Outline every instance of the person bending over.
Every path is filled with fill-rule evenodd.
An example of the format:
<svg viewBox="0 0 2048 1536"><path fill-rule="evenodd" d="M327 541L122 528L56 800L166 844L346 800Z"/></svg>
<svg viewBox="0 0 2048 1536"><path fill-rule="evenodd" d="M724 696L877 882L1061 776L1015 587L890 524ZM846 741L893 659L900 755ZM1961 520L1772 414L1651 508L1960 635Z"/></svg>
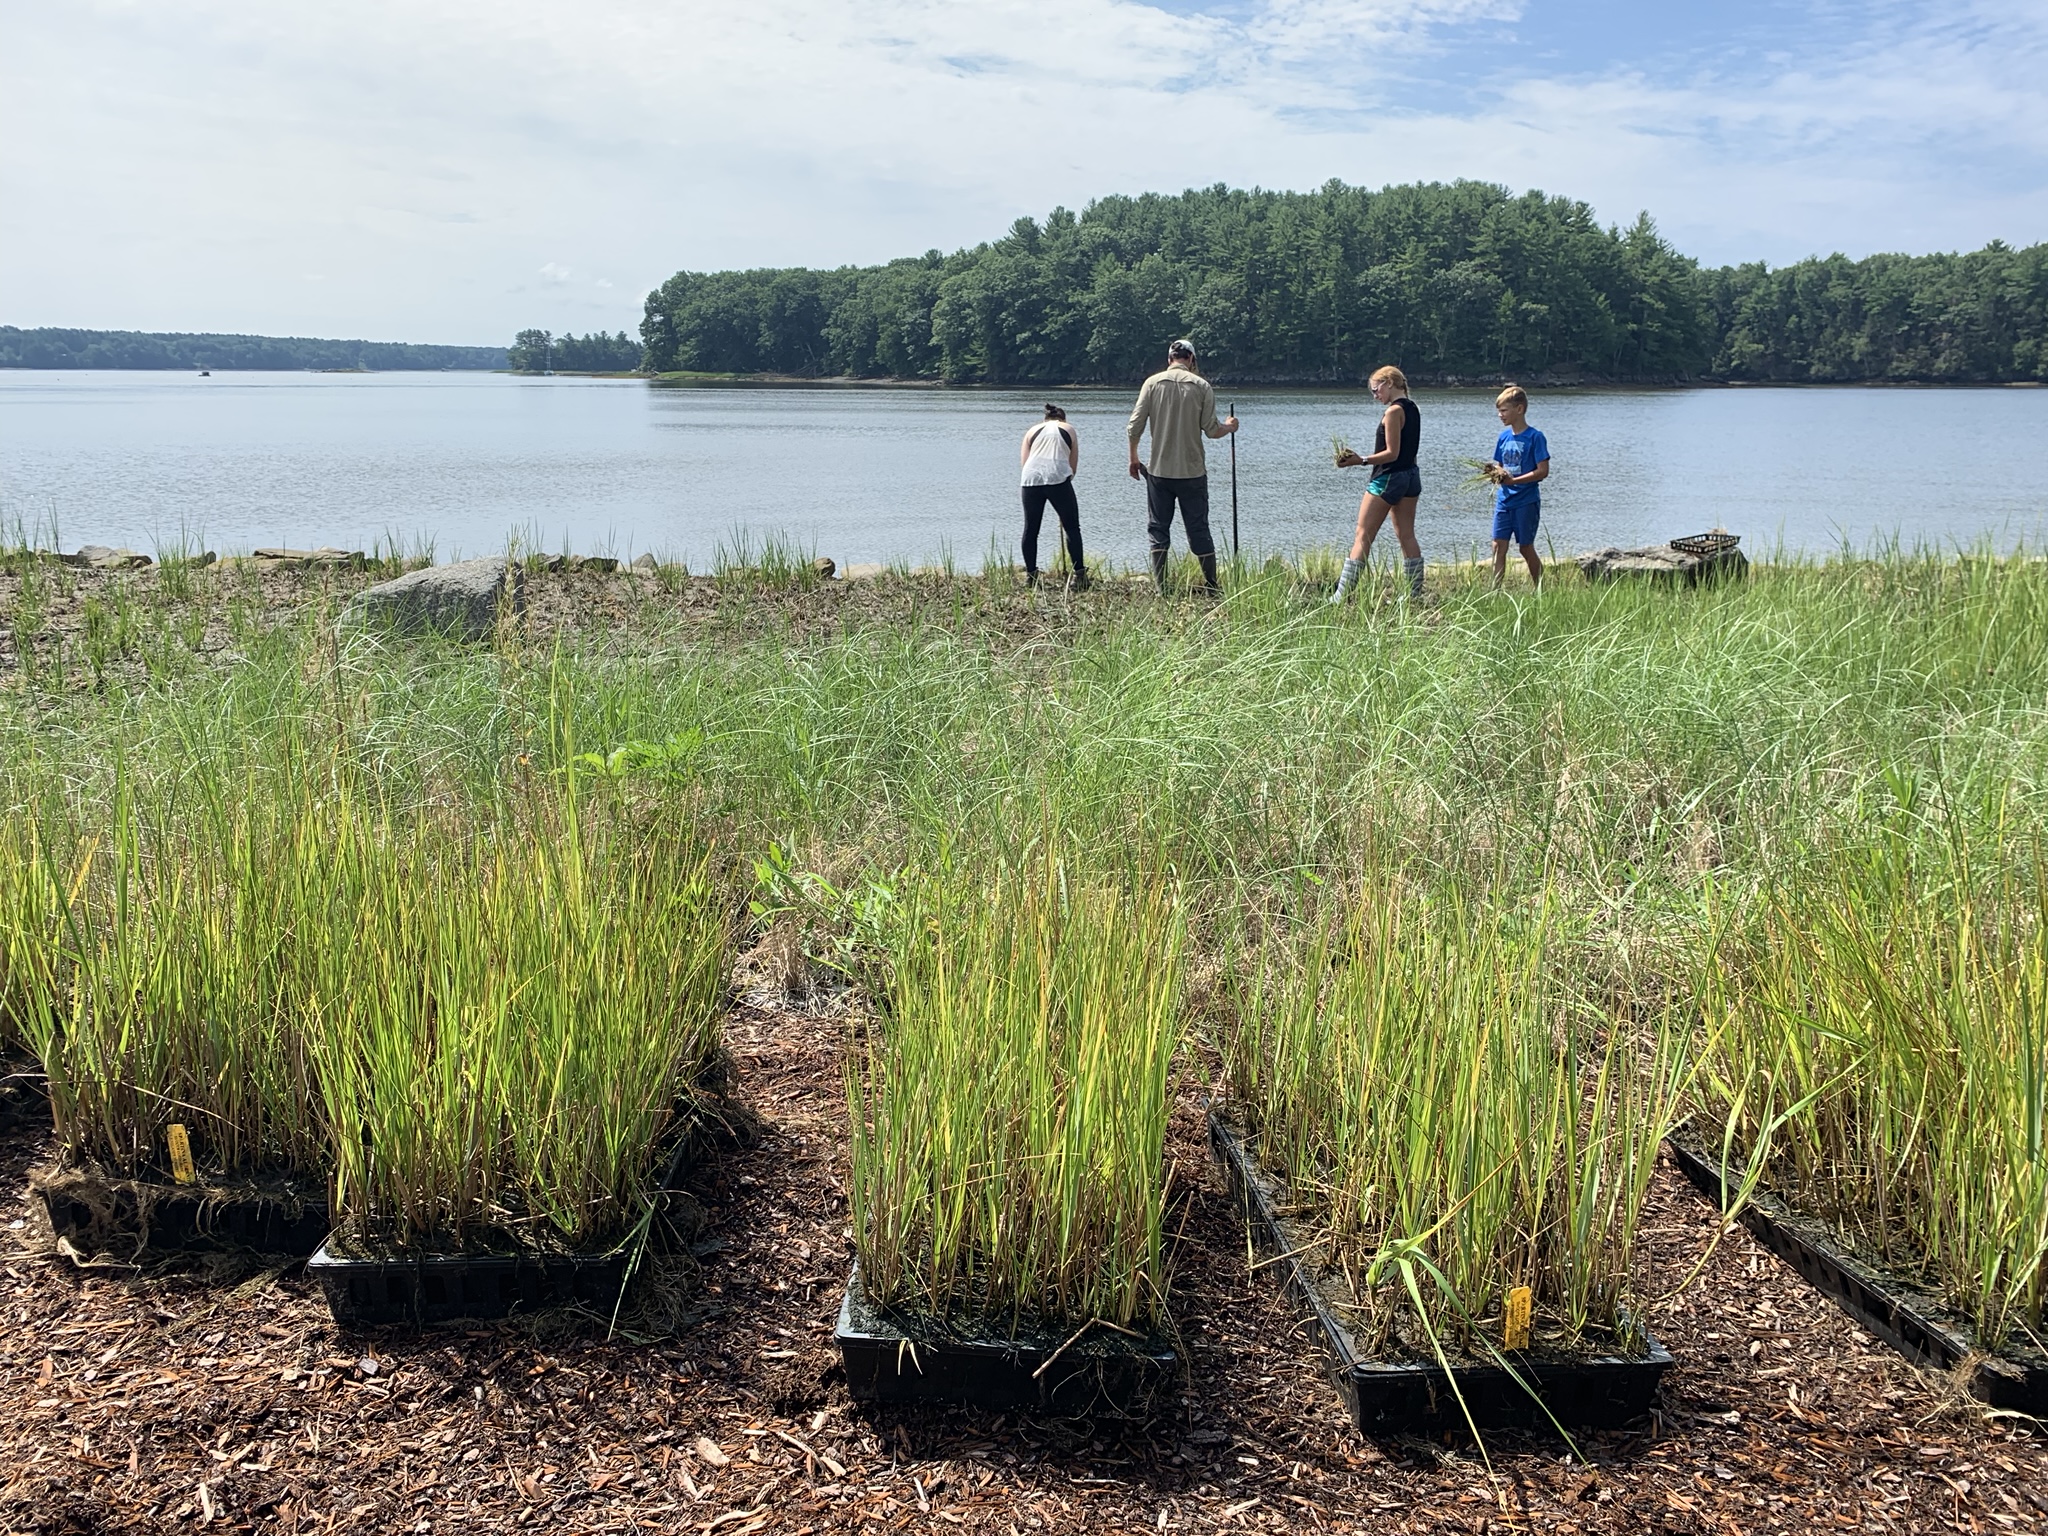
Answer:
<svg viewBox="0 0 2048 1536"><path fill-rule="evenodd" d="M1550 475L1550 456L1545 435L1527 423L1528 396L1521 386L1510 384L1496 397L1496 411L1503 425L1492 454L1493 478L1497 487L1493 531L1493 585L1496 591L1503 587L1509 541L1517 543L1533 584L1540 586L1544 566L1534 546L1540 518L1540 483Z"/></svg>
<svg viewBox="0 0 2048 1536"><path fill-rule="evenodd" d="M1406 377L1399 368L1389 365L1376 370L1369 380L1372 395L1384 408L1371 454L1362 456L1348 449L1338 461L1339 467L1370 467L1374 472L1360 506L1355 539L1330 603L1342 604L1367 564L1373 544L1382 525L1391 515L1411 598L1423 596L1425 564L1413 529L1422 484L1416 462L1421 426L1419 407L1409 398Z"/></svg>
<svg viewBox="0 0 2048 1536"><path fill-rule="evenodd" d="M1074 478L1078 463L1078 437L1061 406L1046 404L1043 419L1025 432L1020 447L1021 482L1024 519L1022 551L1028 587L1038 585L1037 551L1044 510L1049 503L1057 515L1064 538L1076 590L1085 590L1090 584L1085 565Z"/></svg>
<svg viewBox="0 0 2048 1536"><path fill-rule="evenodd" d="M1197 372L1193 342L1183 339L1170 343L1166 369L1146 379L1128 422L1129 475L1145 481L1148 512L1148 541L1155 584L1164 593L1173 514L1178 503L1189 548L1202 568L1206 592L1213 597L1220 592L1213 542L1209 526L1209 503L1204 438L1221 438L1239 430L1236 416L1217 421L1212 385ZM1138 444L1149 424L1151 435L1150 465L1140 463Z"/></svg>

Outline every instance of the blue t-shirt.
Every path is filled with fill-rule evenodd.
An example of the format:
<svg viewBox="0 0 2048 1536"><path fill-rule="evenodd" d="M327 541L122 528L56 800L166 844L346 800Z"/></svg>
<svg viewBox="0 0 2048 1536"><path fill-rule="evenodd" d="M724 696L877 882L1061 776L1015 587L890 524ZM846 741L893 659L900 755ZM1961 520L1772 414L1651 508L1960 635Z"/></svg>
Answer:
<svg viewBox="0 0 2048 1536"><path fill-rule="evenodd" d="M1540 430L1528 427L1519 435L1507 429L1501 430L1492 459L1511 474L1519 476L1533 471L1537 465L1551 459L1546 438ZM1518 511L1525 508L1540 506L1540 484L1497 487L1496 506L1499 510Z"/></svg>

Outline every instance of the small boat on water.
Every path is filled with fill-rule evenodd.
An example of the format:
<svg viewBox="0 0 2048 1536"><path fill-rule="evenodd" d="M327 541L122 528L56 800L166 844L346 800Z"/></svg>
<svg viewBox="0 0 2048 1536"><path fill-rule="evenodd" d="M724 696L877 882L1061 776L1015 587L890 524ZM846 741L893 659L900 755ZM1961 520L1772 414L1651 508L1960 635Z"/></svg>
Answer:
<svg viewBox="0 0 2048 1536"><path fill-rule="evenodd" d="M210 370L203 369L199 371L199 377L210 377Z"/></svg>

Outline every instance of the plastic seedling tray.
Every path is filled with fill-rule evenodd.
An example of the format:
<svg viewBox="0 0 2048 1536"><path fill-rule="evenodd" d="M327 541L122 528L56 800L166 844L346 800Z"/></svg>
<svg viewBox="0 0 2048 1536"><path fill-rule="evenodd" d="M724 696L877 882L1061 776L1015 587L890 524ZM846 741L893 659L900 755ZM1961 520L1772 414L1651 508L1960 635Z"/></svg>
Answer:
<svg viewBox="0 0 2048 1536"><path fill-rule="evenodd" d="M307 1197L281 1181L186 1185L110 1177L87 1169L56 1174L36 1181L35 1192L43 1204L55 1236L80 1253L103 1253L128 1259L239 1251L295 1258L312 1255L330 1229L325 1197Z"/></svg>
<svg viewBox="0 0 2048 1536"><path fill-rule="evenodd" d="M994 1409L1035 1408L1070 1415L1134 1412L1179 1378L1180 1362L1176 1351L1164 1339L1135 1339L1125 1333L1098 1326L1063 1333L1025 1328L976 1332L936 1317L877 1307L866 1297L856 1262L840 1312L835 1337L841 1350L850 1393L857 1399L888 1403L949 1402Z"/></svg>
<svg viewBox="0 0 2048 1536"><path fill-rule="evenodd" d="M2010 1351L1994 1355L1981 1352L1967 1326L1947 1313L1936 1298L1905 1280L1864 1263L1842 1251L1824 1226L1801 1219L1777 1197L1763 1192L1737 1218L1758 1241L1780 1257L1862 1327L1916 1363L1950 1371L1967 1363L1969 1391L1987 1404L2036 1416L2048 1416L2048 1356ZM1671 1136L1666 1142L1681 1172L1715 1205L1726 1208L1724 1173L1717 1157L1685 1136Z"/></svg>
<svg viewBox="0 0 2048 1536"><path fill-rule="evenodd" d="M631 1253L625 1248L594 1255L530 1250L447 1254L338 1239L329 1235L307 1262L307 1274L319 1282L335 1321L344 1327L425 1326L449 1322L494 1320L551 1308L578 1306L611 1316L630 1278ZM681 1192L683 1178L714 1137L712 1125L692 1108L655 1188L673 1223L680 1215L679 1202L701 1220L701 1212Z"/></svg>
<svg viewBox="0 0 2048 1536"><path fill-rule="evenodd" d="M1375 1436L1462 1428L1469 1421L1482 1431L1509 1428L1599 1428L1620 1425L1647 1413L1673 1357L1652 1338L1643 1356L1567 1355L1520 1350L1511 1358L1521 1381L1494 1362L1453 1360L1448 1371L1437 1361L1378 1360L1362 1352L1304 1255L1304 1234L1280 1210L1280 1187L1260 1167L1233 1126L1212 1106L1208 1120L1212 1145L1262 1247L1278 1257L1271 1262L1318 1342L1326 1371L1360 1431Z"/></svg>
<svg viewBox="0 0 2048 1536"><path fill-rule="evenodd" d="M557 1254L443 1254L408 1252L361 1255L337 1251L331 1241L321 1244L307 1262L307 1273L319 1282L336 1322L345 1327L396 1325L422 1326L459 1321L481 1321L574 1304L609 1314L618 1303L627 1278L629 1255L624 1251L592 1256Z"/></svg>

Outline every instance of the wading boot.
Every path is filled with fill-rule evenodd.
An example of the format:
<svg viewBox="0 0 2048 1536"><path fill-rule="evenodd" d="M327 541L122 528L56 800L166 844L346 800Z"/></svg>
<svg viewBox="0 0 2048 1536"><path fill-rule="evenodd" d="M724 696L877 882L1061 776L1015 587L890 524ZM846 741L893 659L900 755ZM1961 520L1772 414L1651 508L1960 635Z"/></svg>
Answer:
<svg viewBox="0 0 2048 1536"><path fill-rule="evenodd" d="M1158 595L1166 595L1167 587L1168 551L1154 548L1150 552L1152 573Z"/></svg>
<svg viewBox="0 0 2048 1536"><path fill-rule="evenodd" d="M1197 556L1204 580L1204 595L1214 598L1222 596L1218 575L1216 556L1212 553Z"/></svg>

